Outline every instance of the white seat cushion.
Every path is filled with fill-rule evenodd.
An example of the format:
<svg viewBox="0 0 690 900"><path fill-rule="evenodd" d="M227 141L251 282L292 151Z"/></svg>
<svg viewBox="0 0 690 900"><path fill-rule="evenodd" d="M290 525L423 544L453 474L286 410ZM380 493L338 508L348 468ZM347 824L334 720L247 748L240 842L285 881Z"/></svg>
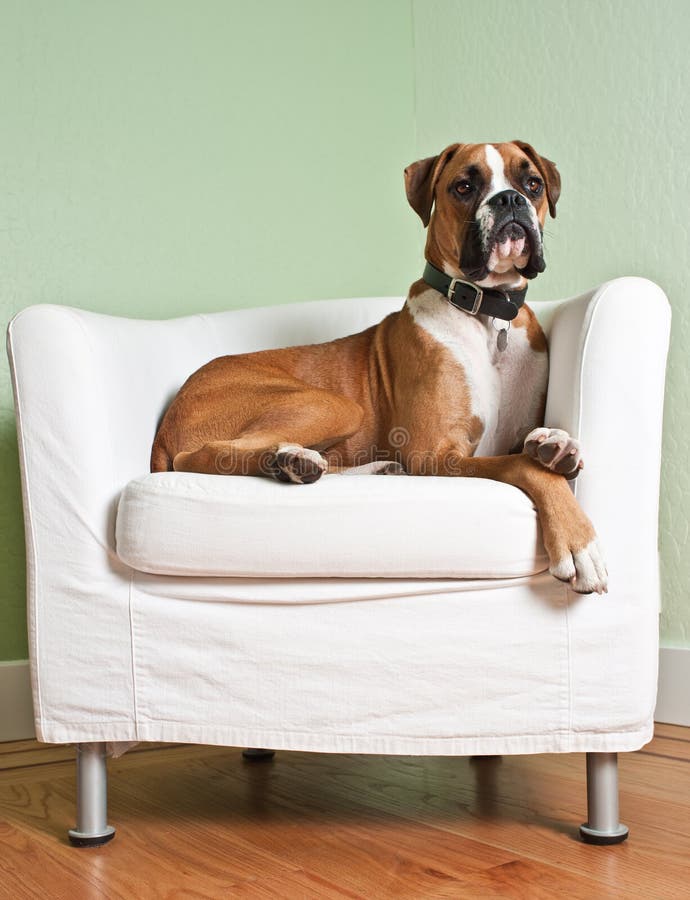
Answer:
<svg viewBox="0 0 690 900"><path fill-rule="evenodd" d="M138 571L164 575L258 577L499 578L529 576L545 570L548 566L535 511L529 498L516 488L493 481L465 478L327 475L314 485L288 485L265 478L206 475L169 472L146 475L130 482L121 495L116 524L117 553L124 562Z"/></svg>

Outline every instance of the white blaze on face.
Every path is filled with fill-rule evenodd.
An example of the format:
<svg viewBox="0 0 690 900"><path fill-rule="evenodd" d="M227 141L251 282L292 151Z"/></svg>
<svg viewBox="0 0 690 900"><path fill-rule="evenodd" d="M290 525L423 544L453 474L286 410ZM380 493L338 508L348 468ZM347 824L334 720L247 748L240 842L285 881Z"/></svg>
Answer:
<svg viewBox="0 0 690 900"><path fill-rule="evenodd" d="M491 198L501 191L514 189L507 177L505 171L505 166L503 158L497 149L492 144L486 144L485 149L486 162L492 174L489 191L483 202L484 203L488 202Z"/></svg>
<svg viewBox="0 0 690 900"><path fill-rule="evenodd" d="M506 176L504 162L501 155L493 145L487 144L485 148L485 158L491 174L491 179L487 195L482 201L476 213L482 245L485 252L490 252L489 240L495 221L495 214L487 202L502 190L513 189Z"/></svg>

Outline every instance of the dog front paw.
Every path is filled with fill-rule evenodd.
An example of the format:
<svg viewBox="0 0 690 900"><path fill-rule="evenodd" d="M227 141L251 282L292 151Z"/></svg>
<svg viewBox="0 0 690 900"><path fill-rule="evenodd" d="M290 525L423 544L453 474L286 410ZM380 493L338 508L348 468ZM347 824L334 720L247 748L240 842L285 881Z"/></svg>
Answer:
<svg viewBox="0 0 690 900"><path fill-rule="evenodd" d="M552 564L549 570L552 575L558 579L568 583L575 592L583 594L596 593L600 594L608 592L608 573L601 550L595 537L584 548L567 552L556 564Z"/></svg>
<svg viewBox="0 0 690 900"><path fill-rule="evenodd" d="M571 480L577 477L584 465L581 455L579 442L571 437L564 430L542 427L533 430L525 439L523 451L526 455L537 461L546 468Z"/></svg>

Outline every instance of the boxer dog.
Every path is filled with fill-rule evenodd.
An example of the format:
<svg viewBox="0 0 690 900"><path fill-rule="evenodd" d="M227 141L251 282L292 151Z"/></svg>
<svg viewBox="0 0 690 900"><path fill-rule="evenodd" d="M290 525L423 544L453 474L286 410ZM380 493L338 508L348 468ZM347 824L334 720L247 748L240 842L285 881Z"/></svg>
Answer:
<svg viewBox="0 0 690 900"><path fill-rule="evenodd" d="M289 482L307 485L329 471L489 478L519 487L532 499L539 516L551 573L581 594L606 591L607 574L593 528L567 484L582 466L579 445L563 431L543 427L548 370L547 343L534 314L524 303L527 281L545 269L542 238L545 215L555 216L561 181L556 166L523 141L493 144L452 144L436 156L417 161L405 169L406 196L428 230L423 278L412 284L403 309L363 332L326 343L216 358L191 375L167 410L153 443L151 471L171 470L234 475L267 475Z"/></svg>

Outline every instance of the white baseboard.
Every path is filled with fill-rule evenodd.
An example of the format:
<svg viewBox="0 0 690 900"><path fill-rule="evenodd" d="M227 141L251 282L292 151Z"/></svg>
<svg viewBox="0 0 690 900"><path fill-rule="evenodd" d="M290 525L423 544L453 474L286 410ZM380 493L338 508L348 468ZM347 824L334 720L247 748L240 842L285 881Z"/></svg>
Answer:
<svg viewBox="0 0 690 900"><path fill-rule="evenodd" d="M686 726L690 726L690 648L676 648L662 647L660 651L659 664L659 682L655 720L659 722Z"/></svg>
<svg viewBox="0 0 690 900"><path fill-rule="evenodd" d="M35 737L34 721L29 666L28 660L16 660L18 661L0 662L0 742L30 739Z"/></svg>
<svg viewBox="0 0 690 900"><path fill-rule="evenodd" d="M35 738L29 667L28 660L0 662L0 742ZM659 684L655 720L659 722L686 726L690 726L690 648L669 648L661 647L659 662Z"/></svg>

